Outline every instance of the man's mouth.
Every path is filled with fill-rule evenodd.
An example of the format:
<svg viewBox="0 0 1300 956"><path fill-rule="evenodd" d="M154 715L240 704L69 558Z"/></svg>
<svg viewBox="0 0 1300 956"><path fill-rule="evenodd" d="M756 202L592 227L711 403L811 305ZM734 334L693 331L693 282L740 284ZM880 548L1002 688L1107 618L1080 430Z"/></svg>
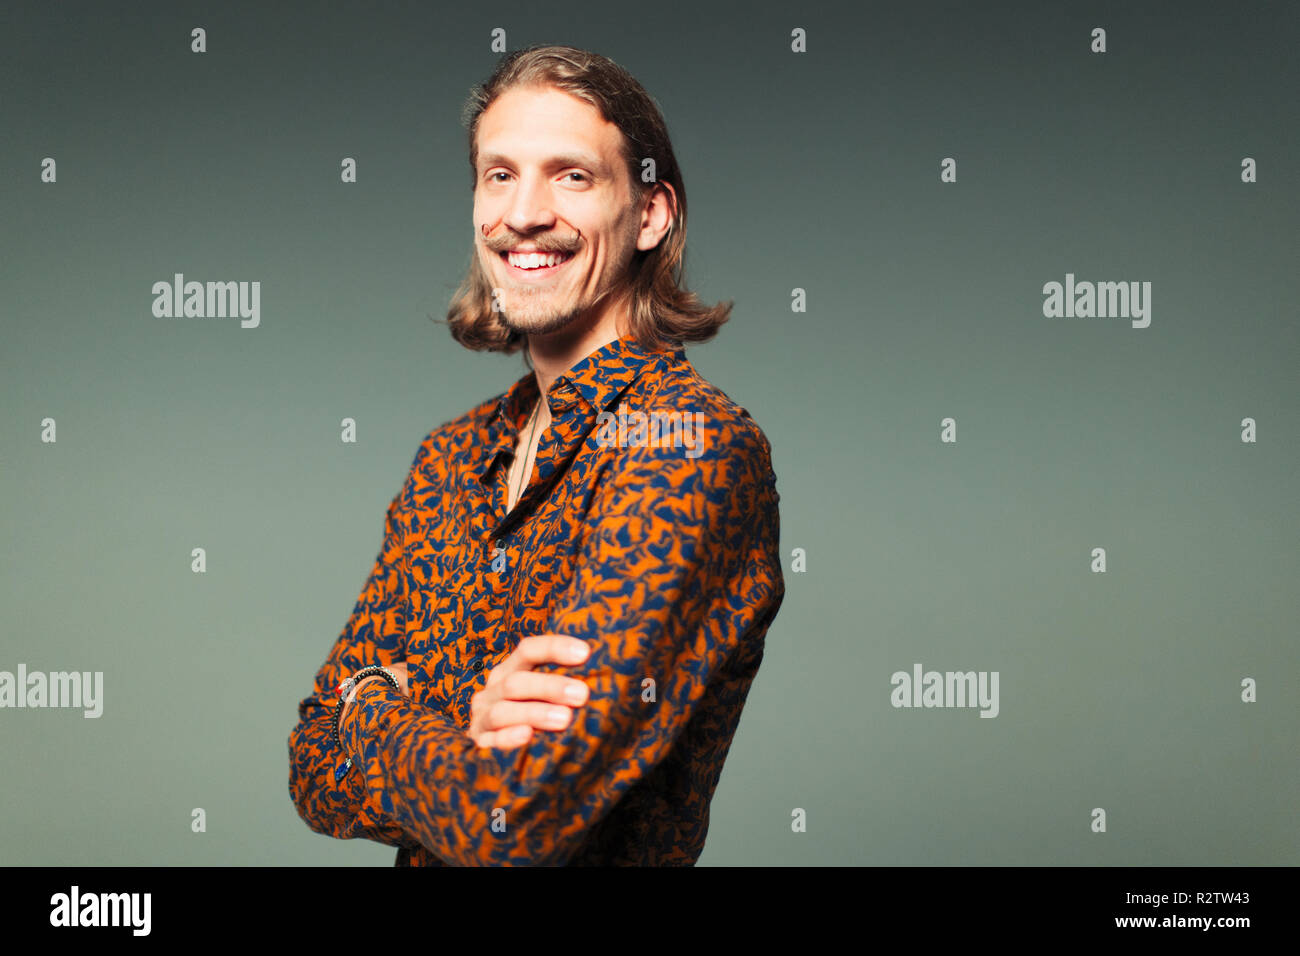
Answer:
<svg viewBox="0 0 1300 956"><path fill-rule="evenodd" d="M553 273L573 258L576 253L570 252L552 253L515 253L508 250L499 254L502 259L510 268L512 272L539 276Z"/></svg>

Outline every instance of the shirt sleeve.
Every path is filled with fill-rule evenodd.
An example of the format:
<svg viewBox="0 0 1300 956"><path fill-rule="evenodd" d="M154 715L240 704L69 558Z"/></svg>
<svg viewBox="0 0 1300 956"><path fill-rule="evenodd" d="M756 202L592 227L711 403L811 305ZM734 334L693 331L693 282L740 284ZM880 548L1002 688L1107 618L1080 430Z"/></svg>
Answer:
<svg viewBox="0 0 1300 956"><path fill-rule="evenodd" d="M383 545L347 623L315 678L313 692L298 704L299 721L288 737L289 759L289 790L300 816L313 831L344 839L365 838L393 846L417 847L419 842L404 832L398 820L382 806L375 793L366 789L355 766L338 781L335 771L346 760L332 731L338 684L360 668L375 664L388 664L405 659L405 625L406 603L402 571L403 553L394 514L401 496L400 491L387 508Z"/></svg>
<svg viewBox="0 0 1300 956"><path fill-rule="evenodd" d="M564 731L537 731L528 745L513 749L479 747L445 718L402 697L381 681L362 687L344 730L349 749L360 754L371 806L382 806L399 827L444 861L454 864L563 865L582 845L588 833L636 782L648 775L669 754L712 681L742 654L761 654L764 635L785 594L778 549L778 499L767 440L753 423L734 423L697 459L670 448L626 448L598 489L568 588L559 596L547 631L587 640L591 653L582 665L541 667L584 680L591 692Z"/></svg>

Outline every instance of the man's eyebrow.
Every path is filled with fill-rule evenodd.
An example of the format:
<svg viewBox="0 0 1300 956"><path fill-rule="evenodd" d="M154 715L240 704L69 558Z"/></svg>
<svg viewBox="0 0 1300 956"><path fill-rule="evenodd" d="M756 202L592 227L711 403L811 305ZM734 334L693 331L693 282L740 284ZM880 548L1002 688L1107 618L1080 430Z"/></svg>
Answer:
<svg viewBox="0 0 1300 956"><path fill-rule="evenodd" d="M565 168L573 166L603 171L606 165L595 156L585 153L568 153L549 157L544 164L554 168ZM513 161L508 157L498 153L484 153L479 156L478 163L480 168L498 165L514 166Z"/></svg>

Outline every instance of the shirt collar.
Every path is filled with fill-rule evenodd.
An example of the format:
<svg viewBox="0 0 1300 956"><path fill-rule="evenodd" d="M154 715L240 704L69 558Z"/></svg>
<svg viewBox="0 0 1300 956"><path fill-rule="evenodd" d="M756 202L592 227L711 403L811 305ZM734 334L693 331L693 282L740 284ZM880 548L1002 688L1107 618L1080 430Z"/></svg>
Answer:
<svg viewBox="0 0 1300 956"><path fill-rule="evenodd" d="M684 352L679 346L663 352L644 349L629 337L620 337L594 351L555 379L547 395L549 409L554 419L568 412L582 402L598 413L609 408L628 385L635 381L645 367L657 357L672 353L680 357ZM485 452L480 477L485 476L498 453L512 451L539 393L535 373L530 371L512 385L500 398L488 423L489 435L483 447Z"/></svg>
<svg viewBox="0 0 1300 956"><path fill-rule="evenodd" d="M555 379L547 395L549 408L553 417L573 408L580 399L597 412L607 409L622 391L637 378L644 366L660 353L641 348L632 338L620 337L594 351ZM501 419L512 424L516 433L538 395L536 376L531 371L511 386L498 402L493 420Z"/></svg>

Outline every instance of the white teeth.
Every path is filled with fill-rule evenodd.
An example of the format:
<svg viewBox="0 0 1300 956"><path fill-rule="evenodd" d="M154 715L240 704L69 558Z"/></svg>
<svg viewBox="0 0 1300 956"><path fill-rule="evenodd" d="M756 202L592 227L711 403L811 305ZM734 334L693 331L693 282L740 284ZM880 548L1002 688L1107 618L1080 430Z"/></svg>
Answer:
<svg viewBox="0 0 1300 956"><path fill-rule="evenodd" d="M570 258L572 254L558 253L545 254L541 253L516 254L508 251L507 256L508 262L512 265L520 268L529 269L553 266Z"/></svg>

